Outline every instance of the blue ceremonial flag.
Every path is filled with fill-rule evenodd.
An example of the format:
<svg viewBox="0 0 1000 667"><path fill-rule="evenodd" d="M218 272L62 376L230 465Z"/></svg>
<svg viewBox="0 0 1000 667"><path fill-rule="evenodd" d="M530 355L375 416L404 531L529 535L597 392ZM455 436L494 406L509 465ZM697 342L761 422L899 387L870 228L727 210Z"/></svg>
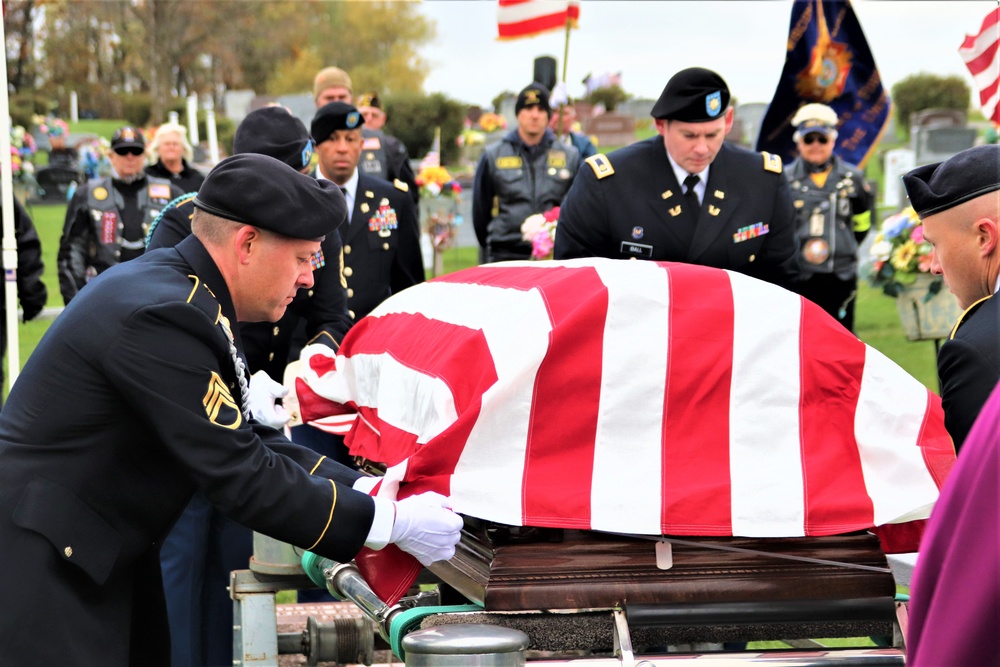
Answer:
<svg viewBox="0 0 1000 667"><path fill-rule="evenodd" d="M834 152L846 162L863 167L873 152L887 125L891 111L891 102L882 82L862 29L849 0L798 0L793 3L785 64L775 94L761 123L756 149L778 154L785 160L793 159L796 153L790 121L800 106L817 101L832 107L838 114L838 137Z"/></svg>

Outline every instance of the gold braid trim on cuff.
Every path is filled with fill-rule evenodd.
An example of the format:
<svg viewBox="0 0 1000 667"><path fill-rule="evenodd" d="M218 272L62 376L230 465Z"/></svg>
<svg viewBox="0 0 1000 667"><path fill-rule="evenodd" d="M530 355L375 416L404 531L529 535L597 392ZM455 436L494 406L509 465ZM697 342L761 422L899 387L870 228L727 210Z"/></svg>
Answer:
<svg viewBox="0 0 1000 667"><path fill-rule="evenodd" d="M331 524L337 500L337 489L336 484L333 480L329 480L333 488L333 500L331 506L330 513L326 525L321 534L314 544L307 548L307 550L311 550L317 546L322 540Z"/></svg>

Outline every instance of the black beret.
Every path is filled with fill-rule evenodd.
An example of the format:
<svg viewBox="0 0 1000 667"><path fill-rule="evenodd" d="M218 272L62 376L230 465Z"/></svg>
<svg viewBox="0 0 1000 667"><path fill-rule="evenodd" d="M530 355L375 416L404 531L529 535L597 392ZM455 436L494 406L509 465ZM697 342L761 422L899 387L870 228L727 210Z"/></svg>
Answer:
<svg viewBox="0 0 1000 667"><path fill-rule="evenodd" d="M122 148L145 148L145 140L142 132L139 128L128 126L117 129L113 134L110 143L111 149Z"/></svg>
<svg viewBox="0 0 1000 667"><path fill-rule="evenodd" d="M515 106L515 116L524 108L532 106L540 106L546 113L551 114L550 99L550 92L547 87L537 82L533 83L521 90L517 98Z"/></svg>
<svg viewBox="0 0 1000 667"><path fill-rule="evenodd" d="M730 93L726 83L718 73L707 69L694 67L683 70L671 77L651 111L651 116L656 119L675 120L686 122L707 122L722 117L730 103Z"/></svg>
<svg viewBox="0 0 1000 667"><path fill-rule="evenodd" d="M339 101L333 101L318 109L311 123L311 133L317 143L321 143L329 138L332 133L337 130L348 130L360 128L364 123L364 118L354 105Z"/></svg>
<svg viewBox="0 0 1000 667"><path fill-rule="evenodd" d="M233 146L235 154L244 153L256 153L274 157L297 170L301 170L309 165L313 154L313 141L303 122L282 106L269 106L250 112L240 123L235 133Z"/></svg>
<svg viewBox="0 0 1000 667"><path fill-rule="evenodd" d="M941 212L980 196L1000 189L1000 145L990 144L967 149L940 163L921 166L903 176L903 183L914 211L922 218Z"/></svg>
<svg viewBox="0 0 1000 667"><path fill-rule="evenodd" d="M346 219L347 211L345 199L338 186L329 181L316 179L301 173L275 158L255 153L243 153L224 159L210 171L193 202L195 207L228 220L251 225L293 238L314 240L330 234Z"/></svg>

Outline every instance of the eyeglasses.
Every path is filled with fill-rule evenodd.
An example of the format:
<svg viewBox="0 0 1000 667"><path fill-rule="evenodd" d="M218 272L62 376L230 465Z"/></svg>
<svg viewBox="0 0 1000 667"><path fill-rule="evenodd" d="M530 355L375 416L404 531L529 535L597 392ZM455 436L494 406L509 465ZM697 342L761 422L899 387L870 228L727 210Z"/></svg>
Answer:
<svg viewBox="0 0 1000 667"><path fill-rule="evenodd" d="M144 154L144 148L138 147L121 147L113 149L116 154L123 157L129 155L136 156L140 156Z"/></svg>
<svg viewBox="0 0 1000 667"><path fill-rule="evenodd" d="M821 145L827 144L829 140L826 135L818 134L813 133L808 135L803 138L803 143L810 145L818 141Z"/></svg>

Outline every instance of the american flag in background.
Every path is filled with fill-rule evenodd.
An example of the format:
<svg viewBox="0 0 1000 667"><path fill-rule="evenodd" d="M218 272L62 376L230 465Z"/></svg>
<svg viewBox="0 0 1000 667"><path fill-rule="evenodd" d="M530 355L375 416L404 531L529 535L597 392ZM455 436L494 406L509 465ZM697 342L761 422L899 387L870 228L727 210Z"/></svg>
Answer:
<svg viewBox="0 0 1000 667"><path fill-rule="evenodd" d="M571 27L577 27L580 11L579 0L498 0L498 38L502 40L528 37L554 30L566 28L567 24Z"/></svg>
<svg viewBox="0 0 1000 667"><path fill-rule="evenodd" d="M967 36L958 51L970 71L979 90L981 108L985 117L1000 125L1000 111L997 106L1000 99L1000 58L998 58L998 46L1000 46L1000 7L992 11L984 20L978 34L973 36Z"/></svg>
<svg viewBox="0 0 1000 667"><path fill-rule="evenodd" d="M450 496L456 512L504 524L603 530L617 533L763 537L827 535L925 518L955 457L938 397L873 348L868 347L813 304L792 293L738 273L683 264L587 259L564 262L529 262L482 266L450 274L395 294L347 334L334 361L329 348L307 348L297 392L304 419L358 412L348 440L352 453L390 465L389 476L401 481L400 496L431 490Z"/></svg>

